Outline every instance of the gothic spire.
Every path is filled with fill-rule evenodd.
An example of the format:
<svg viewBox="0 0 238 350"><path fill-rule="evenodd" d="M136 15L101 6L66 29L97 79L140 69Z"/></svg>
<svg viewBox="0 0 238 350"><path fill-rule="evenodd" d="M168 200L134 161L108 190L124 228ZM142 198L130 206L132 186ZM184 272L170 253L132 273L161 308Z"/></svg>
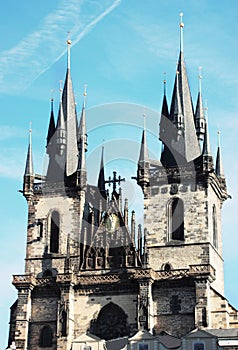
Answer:
<svg viewBox="0 0 238 350"><path fill-rule="evenodd" d="M169 116L169 112L166 94L166 79L164 79L164 93L162 105L160 122L159 137L160 140L166 144L167 143L167 139L168 131L171 126L170 118Z"/></svg>
<svg viewBox="0 0 238 350"><path fill-rule="evenodd" d="M74 96L71 76L70 71L70 51L71 41L69 38L67 41L67 69L65 81L62 98L62 104L64 117L66 124L67 136L66 159L66 176L69 176L76 172L78 163L78 158L77 135L77 119L75 105L75 100Z"/></svg>
<svg viewBox="0 0 238 350"><path fill-rule="evenodd" d="M205 127L205 123L203 107L202 96L202 86L201 81L202 83L201 67L199 67L199 77L198 75L199 81L199 89L196 107L195 116L195 123L196 131L198 139L202 141L204 139Z"/></svg>
<svg viewBox="0 0 238 350"><path fill-rule="evenodd" d="M102 146L101 159L100 165L100 169L98 179L98 187L101 194L104 198L108 197L106 195L105 181L104 164L104 146Z"/></svg>
<svg viewBox="0 0 238 350"><path fill-rule="evenodd" d="M149 158L147 145L146 132L146 127L145 123L146 119L146 115L145 114L143 115L144 119L144 128L142 134L141 145L139 159L139 163L148 162Z"/></svg>
<svg viewBox="0 0 238 350"><path fill-rule="evenodd" d="M86 92L86 84L84 87L84 98L82 111L78 129L77 141L78 145L78 165L77 169L78 175L78 181L77 179L78 184L81 188L85 188L87 179L86 164L86 156L85 154L87 150L87 143L86 122L86 116L85 112L86 100L87 93Z"/></svg>
<svg viewBox="0 0 238 350"><path fill-rule="evenodd" d="M53 103L54 99L52 97L51 100L51 109L50 120L48 129L47 138L47 153L49 152L48 148L49 144L50 146L51 140L54 134L56 129L55 125L54 114L53 107Z"/></svg>
<svg viewBox="0 0 238 350"><path fill-rule="evenodd" d="M171 120L177 128L177 140L170 140L173 145L174 150L182 156L188 162L189 162L195 159L201 154L200 149L197 138L196 133L194 122L194 116L192 100L189 86L183 49L183 32L184 24L182 21L182 14L180 14L181 18L180 27L180 51L173 93L171 105L170 116Z"/></svg>
<svg viewBox="0 0 238 350"><path fill-rule="evenodd" d="M31 124L30 122L29 137L29 142L27 155L24 176L33 176L34 174L33 162L32 151L32 131Z"/></svg>
<svg viewBox="0 0 238 350"><path fill-rule="evenodd" d="M87 151L87 139L86 122L86 110L85 112L86 106L86 98L87 94L86 89L87 85L85 83L84 88L84 92L83 97L84 95L83 104L80 121L79 120L78 133L77 137L78 139L78 147L83 139L85 152Z"/></svg>
<svg viewBox="0 0 238 350"><path fill-rule="evenodd" d="M148 187L149 183L149 157L147 145L146 132L146 127L145 123L146 119L146 115L145 114L143 115L144 119L144 126L142 134L141 144L139 157L137 167L137 181L138 185L140 185L145 196L146 194L146 188Z"/></svg>
<svg viewBox="0 0 238 350"><path fill-rule="evenodd" d="M216 175L220 178L225 178L223 167L221 151L220 138L220 131L217 132L218 136L218 144L216 160L216 171L215 169Z"/></svg>
<svg viewBox="0 0 238 350"><path fill-rule="evenodd" d="M66 133L66 128L64 114L62 103L62 89L60 85L60 102L58 114L56 129L56 139L58 148L58 152L60 156L64 156L64 152L66 147L67 138Z"/></svg>
<svg viewBox="0 0 238 350"><path fill-rule="evenodd" d="M207 101L206 103L206 107L204 108L205 112L205 118L206 116L205 123L205 129L203 145L202 155L205 156L212 156L211 152L210 143L209 135L208 120L208 112Z"/></svg>

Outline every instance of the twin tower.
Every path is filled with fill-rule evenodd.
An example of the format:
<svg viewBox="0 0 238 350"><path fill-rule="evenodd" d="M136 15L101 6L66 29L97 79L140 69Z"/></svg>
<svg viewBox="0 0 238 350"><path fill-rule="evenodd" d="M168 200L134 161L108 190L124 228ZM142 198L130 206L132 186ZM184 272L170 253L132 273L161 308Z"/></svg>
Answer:
<svg viewBox="0 0 238 350"><path fill-rule="evenodd" d="M224 295L221 219L222 204L228 198L219 145L215 163L210 150L208 125L203 106L201 90L199 91L195 111L191 97L183 51L183 22L180 26L180 50L170 109L167 103L166 92L163 99L159 137L163 145L160 160L151 160L148 155L146 130L143 130L136 177L138 188L144 195L144 224L137 227L133 211L129 223L128 202L122 203L122 194L118 186L122 180L114 171L112 179L105 181L103 153L96 186L88 184L86 163L87 139L85 102L78 122L70 70L70 41L68 41L68 61L67 70L56 122L52 106L47 138L47 151L49 162L46 175L39 175L34 172L30 139L24 177L23 194L28 204L28 214L25 271L23 275L13 275L13 283L18 291L18 298L11 308L11 316L9 342L15 341L17 349L39 350L45 348L70 350L76 338L87 331L105 340L134 335L139 330L146 329L156 334L165 331L180 337L195 328L223 328L238 327L237 310L230 305ZM110 196L106 188L108 183L113 185Z"/></svg>

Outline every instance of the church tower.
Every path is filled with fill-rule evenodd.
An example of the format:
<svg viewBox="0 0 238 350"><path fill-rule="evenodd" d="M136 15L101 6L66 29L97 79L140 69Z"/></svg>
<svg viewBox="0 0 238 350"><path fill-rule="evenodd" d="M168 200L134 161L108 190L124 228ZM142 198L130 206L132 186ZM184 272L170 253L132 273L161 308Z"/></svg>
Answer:
<svg viewBox="0 0 238 350"><path fill-rule="evenodd" d="M229 309L228 305L224 296L224 282L222 248L221 210L223 203L228 197L219 146L215 167L210 149L207 107L203 107L201 84L199 89L195 113L193 107L185 64L183 44L183 30L184 26L181 13L180 32L180 49L170 109L168 107L165 88L162 107L159 138L162 142L162 150L160 162L147 159L143 166L140 159L138 163L138 175L137 180L144 193L144 224L146 236L147 259L148 267L154 271L155 275L153 286L152 302L154 306L153 328L157 331L163 330L180 335L196 327L225 328L232 326L233 310ZM147 141L143 140L144 146Z"/></svg>
<svg viewBox="0 0 238 350"><path fill-rule="evenodd" d="M64 350L79 349L76 345L84 333L87 338L91 333L94 339L107 340L134 335L138 331L148 330L156 334L165 331L180 337L195 328L224 328L237 327L237 312L227 301L224 295L221 219L222 204L228 197L222 163L220 141L215 165L210 149L207 107L203 107L202 91L200 86L195 113L190 92L183 49L183 24L181 15L180 30L180 51L170 109L168 106L165 87L162 108L159 137L163 145L160 160L151 160L148 153L146 128L144 124L139 154L136 180L144 195L144 227L137 225L135 211L129 212L127 198L123 204L120 183L126 180L114 171L111 177L105 179L104 158L104 146L98 164L98 181L96 186L88 184L86 158L88 142L86 122L86 86L81 114L78 121L71 75L70 60L71 41L67 40L67 69L64 85L60 92L60 101L56 121L52 99L46 149L49 160L45 176L35 173L33 162L31 129L22 191L28 205L27 239L24 275L13 275L13 283L18 292L18 298L11 308L9 343L15 341L17 350L60 349Z"/></svg>

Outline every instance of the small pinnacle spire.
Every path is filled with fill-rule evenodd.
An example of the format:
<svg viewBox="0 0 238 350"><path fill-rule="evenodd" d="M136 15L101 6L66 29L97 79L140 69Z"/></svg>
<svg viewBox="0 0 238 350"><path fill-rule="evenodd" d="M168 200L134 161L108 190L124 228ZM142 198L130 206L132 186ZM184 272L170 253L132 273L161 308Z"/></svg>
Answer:
<svg viewBox="0 0 238 350"><path fill-rule="evenodd" d="M220 133L219 129L217 133L218 137L218 146L217 150L216 165L216 175L221 178L224 178L225 177L223 167L221 152L220 137Z"/></svg>
<svg viewBox="0 0 238 350"><path fill-rule="evenodd" d="M51 96L51 107L50 120L48 129L47 140L47 147L48 147L55 132L55 126L54 113L53 108L54 100Z"/></svg>
<svg viewBox="0 0 238 350"><path fill-rule="evenodd" d="M102 146L101 159L100 165L100 169L98 179L98 187L101 194L105 199L106 197L105 181L104 166L104 146Z"/></svg>
<svg viewBox="0 0 238 350"><path fill-rule="evenodd" d="M67 47L67 68L70 69L70 47L72 42L70 38L70 32L68 32Z"/></svg>
<svg viewBox="0 0 238 350"><path fill-rule="evenodd" d="M29 136L29 140L28 151L27 155L25 171L24 175L27 176L33 176L34 174L33 166L32 149L32 124L30 121Z"/></svg>
<svg viewBox="0 0 238 350"><path fill-rule="evenodd" d="M180 51L183 52L183 30L184 26L183 19L183 14L181 11L180 16Z"/></svg>
<svg viewBox="0 0 238 350"><path fill-rule="evenodd" d="M139 162L144 162L149 160L148 150L147 146L146 131L146 114L143 114L144 121L143 134L142 132L141 146L140 151Z"/></svg>
<svg viewBox="0 0 238 350"><path fill-rule="evenodd" d="M194 117L196 132L198 139L198 140L202 141L204 139L205 129L205 125L204 112L202 98L202 79L201 68L203 67L199 67L198 82L199 82L198 87L198 95L197 100L195 113Z"/></svg>
<svg viewBox="0 0 238 350"><path fill-rule="evenodd" d="M86 102L87 93L86 90L87 86L85 83L84 87L84 91L83 95L84 99L83 102L83 106L81 114L81 116L78 127L78 133L77 137L78 139L78 143L79 147L83 146L84 147L84 151L87 152L87 145L88 147L87 140L86 121L86 110L85 112Z"/></svg>
<svg viewBox="0 0 238 350"><path fill-rule="evenodd" d="M207 99L205 102L205 106L204 110L205 114L205 132L203 146L203 150L202 152L203 156L211 156L210 142L209 138L208 121L208 114Z"/></svg>

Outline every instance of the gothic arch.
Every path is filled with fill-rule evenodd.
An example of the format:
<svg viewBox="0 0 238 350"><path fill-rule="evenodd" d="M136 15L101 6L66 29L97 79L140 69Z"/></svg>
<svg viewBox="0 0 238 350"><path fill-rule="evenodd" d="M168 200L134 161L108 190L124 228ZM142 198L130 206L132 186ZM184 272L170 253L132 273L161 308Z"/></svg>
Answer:
<svg viewBox="0 0 238 350"><path fill-rule="evenodd" d="M51 327L47 325L43 327L40 334L39 345L41 347L52 347L53 333Z"/></svg>
<svg viewBox="0 0 238 350"><path fill-rule="evenodd" d="M184 239L184 205L182 199L181 199L177 197L174 198L168 202L168 222L169 240L176 240L183 241Z"/></svg>
<svg viewBox="0 0 238 350"><path fill-rule="evenodd" d="M128 317L121 307L111 302L110 302L101 309L96 320L94 320L91 324L90 332L94 334L100 338L106 340L113 339L129 335L130 331L129 325L127 321Z"/></svg>
<svg viewBox="0 0 238 350"><path fill-rule="evenodd" d="M59 251L59 241L60 223L60 216L58 211L54 210L55 211L52 211L50 218L50 252L53 253L58 253Z"/></svg>
<svg viewBox="0 0 238 350"><path fill-rule="evenodd" d="M213 240L213 244L215 248L218 248L218 244L217 227L217 216L216 207L217 206L213 205L212 212L212 224Z"/></svg>

